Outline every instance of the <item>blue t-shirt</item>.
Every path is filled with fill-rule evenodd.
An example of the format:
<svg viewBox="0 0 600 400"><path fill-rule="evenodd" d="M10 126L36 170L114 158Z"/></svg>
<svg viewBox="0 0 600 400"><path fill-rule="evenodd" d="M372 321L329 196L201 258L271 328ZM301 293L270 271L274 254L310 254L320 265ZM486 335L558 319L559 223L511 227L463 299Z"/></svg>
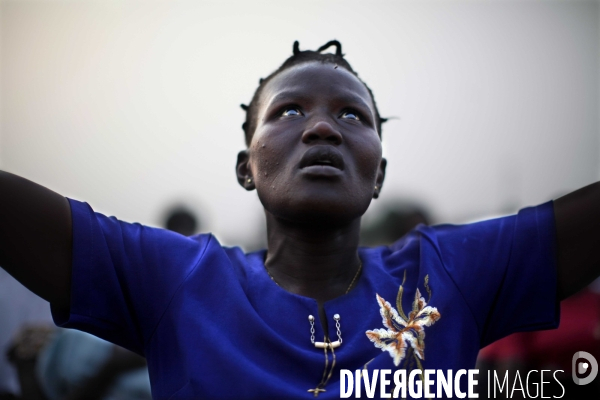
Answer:
<svg viewBox="0 0 600 400"><path fill-rule="evenodd" d="M316 300L289 293L272 282L264 267L265 250L246 254L240 248L223 248L212 235L183 236L164 230L124 222L94 212L87 204L70 200L73 220L73 261L70 315L53 314L57 325L83 330L146 356L155 399L314 398L308 390L316 387L323 378L325 366L324 349L313 346L308 315L315 315L315 341L324 341ZM352 291L324 304L331 341L338 338L333 316L339 314L342 345L335 349L335 367L320 399L340 397L340 369L379 369L416 368L453 370L473 368L479 348L516 331L557 327L555 232L552 202L521 210L517 215L465 225L420 226L391 246L358 249L364 268ZM334 359L328 352L329 370Z"/></svg>

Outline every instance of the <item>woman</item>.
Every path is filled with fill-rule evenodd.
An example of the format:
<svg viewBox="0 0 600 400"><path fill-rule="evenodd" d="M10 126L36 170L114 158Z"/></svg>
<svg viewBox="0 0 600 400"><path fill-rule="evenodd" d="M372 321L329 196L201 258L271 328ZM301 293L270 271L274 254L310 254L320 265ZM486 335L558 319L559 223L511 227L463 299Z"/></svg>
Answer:
<svg viewBox="0 0 600 400"><path fill-rule="evenodd" d="M515 331L555 327L558 322L556 302L583 287L600 272L599 251L600 187L598 183L541 206L522 210L518 215L464 226L420 227L390 247L358 248L360 218L383 187L386 163L381 150L381 122L373 96L343 57L340 44L333 40L316 51L300 51L296 42L293 56L261 83L249 107L244 128L248 149L239 153L236 172L241 187L257 191L267 217L268 250L245 254L238 248L223 248L211 234L188 238L162 230L126 223L93 212L87 204L67 199L36 184L7 173L0 174L0 264L27 287L50 302L57 325L85 330L147 357L154 398L339 398L340 370L406 369L422 376L423 369L472 369L479 347ZM336 46L336 54L321 54L329 46Z"/></svg>

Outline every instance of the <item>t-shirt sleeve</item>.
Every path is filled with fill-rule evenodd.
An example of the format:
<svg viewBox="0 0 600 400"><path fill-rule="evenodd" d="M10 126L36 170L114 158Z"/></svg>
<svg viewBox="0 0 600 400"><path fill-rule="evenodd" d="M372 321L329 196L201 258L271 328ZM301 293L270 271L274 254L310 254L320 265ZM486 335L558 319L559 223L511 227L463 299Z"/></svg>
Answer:
<svg viewBox="0 0 600 400"><path fill-rule="evenodd" d="M170 301L187 277L199 263L212 236L202 235L190 238L165 230L120 221L113 217L107 217L92 210L88 204L69 199L72 217L73 239L70 310L68 314L52 309L54 321L58 326L79 329L144 355L144 345L151 337Z"/></svg>
<svg viewBox="0 0 600 400"><path fill-rule="evenodd" d="M556 251L556 234L552 201L539 206L522 209L517 215L464 225L443 225L433 228L443 266L451 277L471 311L479 328L482 347L514 332L556 328L559 321L559 310L557 296Z"/></svg>

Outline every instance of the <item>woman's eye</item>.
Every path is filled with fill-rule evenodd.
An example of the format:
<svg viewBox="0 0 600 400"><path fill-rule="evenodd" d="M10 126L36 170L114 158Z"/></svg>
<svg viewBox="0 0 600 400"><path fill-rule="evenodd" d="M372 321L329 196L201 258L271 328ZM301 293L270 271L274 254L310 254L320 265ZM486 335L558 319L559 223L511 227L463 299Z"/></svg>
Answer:
<svg viewBox="0 0 600 400"><path fill-rule="evenodd" d="M359 114L352 111L346 111L342 113L341 118L354 120L358 121L361 120Z"/></svg>
<svg viewBox="0 0 600 400"><path fill-rule="evenodd" d="M298 108L288 108L284 110L283 111L281 115L284 116L297 116L302 114Z"/></svg>

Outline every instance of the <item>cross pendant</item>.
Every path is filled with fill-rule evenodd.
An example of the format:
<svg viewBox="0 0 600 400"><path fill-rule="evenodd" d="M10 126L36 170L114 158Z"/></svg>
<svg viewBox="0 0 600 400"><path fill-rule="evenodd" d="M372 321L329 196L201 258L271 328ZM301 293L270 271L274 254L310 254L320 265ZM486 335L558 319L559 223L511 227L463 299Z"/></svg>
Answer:
<svg viewBox="0 0 600 400"><path fill-rule="evenodd" d="M314 389L309 389L308 392L314 392L314 397L318 397L318 395L320 392L324 392L327 390L318 387Z"/></svg>

